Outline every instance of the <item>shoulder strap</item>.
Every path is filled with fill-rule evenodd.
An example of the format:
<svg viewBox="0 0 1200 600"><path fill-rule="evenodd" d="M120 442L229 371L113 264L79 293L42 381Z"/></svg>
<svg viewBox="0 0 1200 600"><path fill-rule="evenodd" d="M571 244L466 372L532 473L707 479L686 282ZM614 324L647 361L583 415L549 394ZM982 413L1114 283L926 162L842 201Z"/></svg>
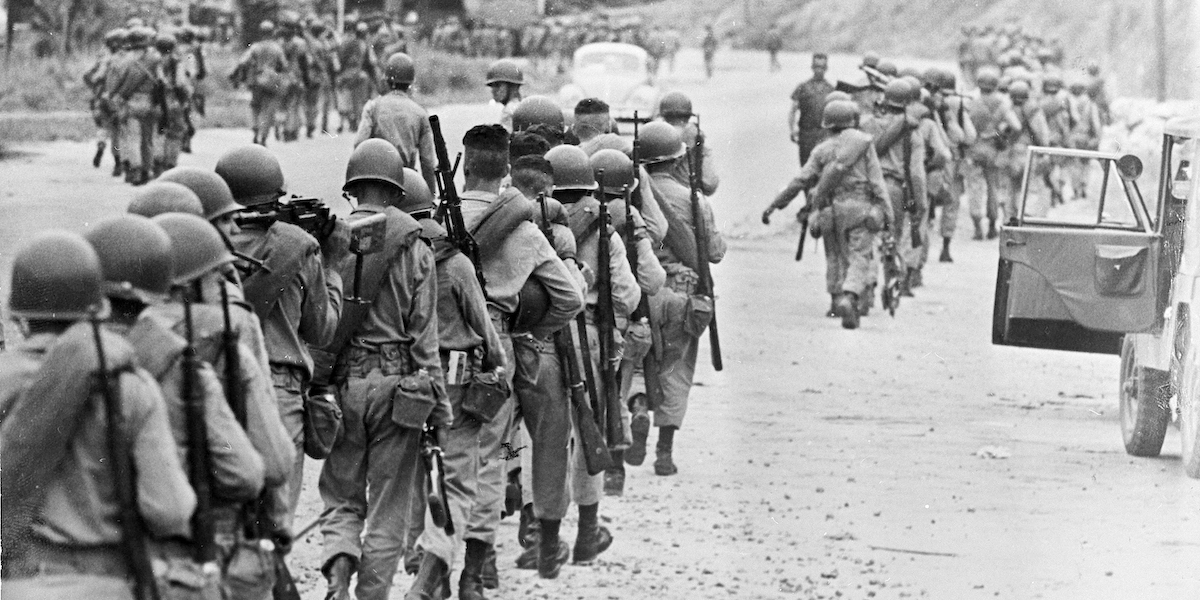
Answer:
<svg viewBox="0 0 1200 600"><path fill-rule="evenodd" d="M475 224L469 227L469 232L475 239L479 247L482 260L486 261L488 257L498 251L511 234L525 221L533 221L535 214L533 204L519 194L503 195L493 202Z"/></svg>
<svg viewBox="0 0 1200 600"><path fill-rule="evenodd" d="M585 210L580 210L568 215L568 223L574 237L578 243L582 243L583 241L599 231L600 226L598 213Z"/></svg>

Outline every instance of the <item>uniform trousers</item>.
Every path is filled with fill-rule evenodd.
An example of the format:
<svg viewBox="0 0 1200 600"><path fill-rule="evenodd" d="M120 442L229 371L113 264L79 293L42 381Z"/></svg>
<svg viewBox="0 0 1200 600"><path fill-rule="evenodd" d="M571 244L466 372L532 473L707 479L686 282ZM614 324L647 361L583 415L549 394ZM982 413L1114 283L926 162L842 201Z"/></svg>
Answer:
<svg viewBox="0 0 1200 600"><path fill-rule="evenodd" d="M319 128L323 131L327 129L328 113L333 104L333 87L327 83L309 85L304 92L304 108L306 124L310 131Z"/></svg>
<svg viewBox="0 0 1200 600"><path fill-rule="evenodd" d="M476 497L477 477L480 460L479 456L481 423L470 416L459 416L465 387L460 384L447 384L446 389L456 416L454 425L446 432L443 454L445 481L445 493L450 517L454 525L454 532L452 536L434 524L421 496L415 496L411 513L417 525L423 521L423 528L410 527L410 532L415 531L420 533L415 546L438 557L448 565L452 565L463 546L463 539Z"/></svg>
<svg viewBox="0 0 1200 600"><path fill-rule="evenodd" d="M152 106L149 94L135 94L129 99L120 119L119 129L121 137L121 158L131 169L140 169L148 167L153 157L153 137L157 128L158 111Z"/></svg>
<svg viewBox="0 0 1200 600"><path fill-rule="evenodd" d="M892 203L894 222L894 236L896 237L897 249L902 262L906 268L918 269L921 264L922 246L927 245L928 230L926 226L927 204L921 189L915 184L912 193L916 206L914 211L905 210L905 194L902 180L885 174L885 184ZM915 234L919 244L915 249L912 242ZM918 223L917 231L911 226L914 222Z"/></svg>
<svg viewBox="0 0 1200 600"><path fill-rule="evenodd" d="M567 494L569 446L571 427L568 390L565 384L563 369L552 341L539 342L528 335L513 337L513 347L519 361L536 365L535 378L528 378L519 373L514 378L514 392L518 399L519 415L524 425L524 434L515 438L514 449L526 446L520 453L522 469L521 479L525 502L532 502L535 518L561 521L567 513L569 502Z"/></svg>
<svg viewBox="0 0 1200 600"><path fill-rule="evenodd" d="M304 417L305 383L303 373L297 367L272 363L271 367L273 384L280 417L296 449L295 461L287 484L271 491L274 496L273 510L277 512L274 516L278 525L291 529L302 488L305 455L304 448Z"/></svg>
<svg viewBox="0 0 1200 600"><path fill-rule="evenodd" d="M687 411L689 395L694 376L698 350L698 338L687 332L686 323L689 313L689 289L674 283L678 276L668 271L667 283L658 293L650 297L651 322L658 331L656 342L661 353L659 364L659 381L663 394L662 404L654 409L654 427L670 426L680 428Z"/></svg>
<svg viewBox="0 0 1200 600"><path fill-rule="evenodd" d="M371 83L366 74L360 71L349 73L343 73L338 82L337 97L337 107L344 125L348 126L351 131L355 131L364 107L370 96L370 89Z"/></svg>
<svg viewBox="0 0 1200 600"><path fill-rule="evenodd" d="M252 115L252 125L256 135L265 140L271 129L275 126L276 116L282 104L281 95L259 91L253 91L250 104Z"/></svg>
<svg viewBox="0 0 1200 600"><path fill-rule="evenodd" d="M1001 199L1006 197L1006 179L994 161L977 158L963 163L964 178L968 199L970 216L977 221L986 217L989 221L998 220Z"/></svg>
<svg viewBox="0 0 1200 600"><path fill-rule="evenodd" d="M302 123L305 94L304 86L296 81L287 87L282 100L282 109L284 113L283 130L287 135L293 135L299 132Z"/></svg>
<svg viewBox="0 0 1200 600"><path fill-rule="evenodd" d="M506 453L501 444L509 440L517 401L511 395L492 421L481 426L479 436L479 444L476 497L467 522L467 530L464 537L493 544L505 497L507 468ZM501 323L493 318L493 323L497 330L508 359L506 374L511 384L516 369L533 370L537 365L517 365L517 358L511 337Z"/></svg>
<svg viewBox="0 0 1200 600"><path fill-rule="evenodd" d="M571 498L578 506L597 504L603 496L604 474L588 475L585 454L582 450L577 417L572 406L569 415L571 426L571 455L570 466ZM599 341L599 331L593 322L586 325L587 339L597 391L601 398L606 398L606 388L604 379L601 375L601 359ZM576 334L574 338L577 347L583 343ZM606 431L605 424L600 424L601 432ZM585 367L581 363L581 373ZM582 362L582 353L578 354Z"/></svg>

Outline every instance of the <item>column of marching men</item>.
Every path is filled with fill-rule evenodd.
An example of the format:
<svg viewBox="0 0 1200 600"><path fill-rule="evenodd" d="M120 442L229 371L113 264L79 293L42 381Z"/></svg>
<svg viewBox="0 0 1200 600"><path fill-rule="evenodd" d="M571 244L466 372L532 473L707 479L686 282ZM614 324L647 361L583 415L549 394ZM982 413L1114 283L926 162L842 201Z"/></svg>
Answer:
<svg viewBox="0 0 1200 600"><path fill-rule="evenodd" d="M175 166L138 190L126 214L111 216L80 234L56 230L39 233L15 252L8 309L24 338L0 355L0 475L3 479L3 585L6 598L298 598L284 560L295 541L319 526L327 598L386 599L401 564L413 578L406 599L449 598L452 566L462 557L456 597L478 600L501 582L494 549L500 518L519 514L520 567L555 579L566 562L588 566L621 535L600 524L600 502L624 494L626 466L642 466L655 428L654 474L676 475L674 438L684 423L700 337L714 315L702 274L726 252L707 199L718 183L687 97L676 93L662 99L662 120L644 123L633 141L615 134L608 106L596 98L578 103L569 127L563 110L546 97L519 98L520 71L498 66L514 103L501 124L474 125L462 136L461 190L447 164L440 127L407 93L416 64L396 53L386 61L390 91L367 106L372 134L359 134L342 187L354 208L348 218L332 218L318 206L294 218L305 200L290 194L280 162L260 144L233 148L211 170ZM325 461L316 484L325 509L314 526L294 523L306 456ZM578 516L573 545L561 528L573 502Z"/></svg>

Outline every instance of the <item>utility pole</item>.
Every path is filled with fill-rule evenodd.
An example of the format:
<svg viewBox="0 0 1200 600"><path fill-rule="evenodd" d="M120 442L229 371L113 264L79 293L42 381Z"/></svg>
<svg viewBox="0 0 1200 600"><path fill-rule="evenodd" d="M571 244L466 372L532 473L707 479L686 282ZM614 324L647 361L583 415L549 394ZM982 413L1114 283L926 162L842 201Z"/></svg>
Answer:
<svg viewBox="0 0 1200 600"><path fill-rule="evenodd" d="M1167 51L1167 38L1165 10L1165 0L1155 0L1155 26L1157 57L1156 74L1156 96L1159 103L1167 100L1167 70L1168 66Z"/></svg>

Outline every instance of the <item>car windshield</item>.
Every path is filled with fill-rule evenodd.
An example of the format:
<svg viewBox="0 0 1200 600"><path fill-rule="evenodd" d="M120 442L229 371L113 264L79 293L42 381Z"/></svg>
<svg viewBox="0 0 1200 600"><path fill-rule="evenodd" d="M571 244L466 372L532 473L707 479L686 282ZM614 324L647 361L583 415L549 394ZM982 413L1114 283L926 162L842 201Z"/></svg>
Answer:
<svg viewBox="0 0 1200 600"><path fill-rule="evenodd" d="M640 62L638 57L632 54L616 53L591 53L580 56L576 65L579 69L603 71L607 73L635 73L640 70Z"/></svg>
<svg viewBox="0 0 1200 600"><path fill-rule="evenodd" d="M1141 231L1143 227L1140 214L1135 207L1142 203L1141 195L1136 182L1124 179L1118 175L1115 159L1107 158L1067 156L1040 152L1034 149L1031 153L1026 173L1021 224L1031 225L1116 228Z"/></svg>

